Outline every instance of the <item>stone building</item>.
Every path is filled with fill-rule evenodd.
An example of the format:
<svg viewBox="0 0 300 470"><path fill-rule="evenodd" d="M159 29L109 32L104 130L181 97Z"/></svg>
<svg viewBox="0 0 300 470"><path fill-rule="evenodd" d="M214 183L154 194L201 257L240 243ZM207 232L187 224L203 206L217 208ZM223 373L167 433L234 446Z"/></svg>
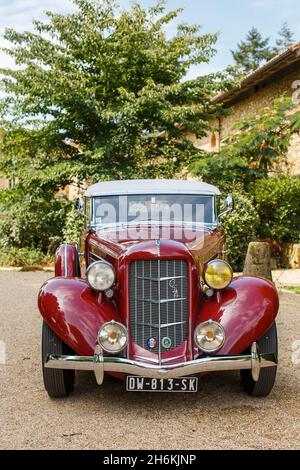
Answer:
<svg viewBox="0 0 300 470"><path fill-rule="evenodd" d="M222 139L226 138L232 131L232 127L236 122L248 117L271 105L275 99L282 95L292 96L295 105L294 110L300 110L300 41L290 47L284 52L271 60L243 79L239 87L232 89L213 98L214 103L221 104L230 110L230 114L212 123L214 129L211 134L201 140L194 140L196 146L208 151L215 151L220 147ZM300 174L300 136L296 135L292 141L288 157L294 174Z"/></svg>

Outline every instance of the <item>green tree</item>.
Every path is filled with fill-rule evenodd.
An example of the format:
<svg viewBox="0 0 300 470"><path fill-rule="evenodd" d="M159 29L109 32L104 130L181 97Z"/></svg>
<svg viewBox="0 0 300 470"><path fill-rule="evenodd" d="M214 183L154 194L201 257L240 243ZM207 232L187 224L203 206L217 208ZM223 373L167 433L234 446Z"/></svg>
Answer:
<svg viewBox="0 0 300 470"><path fill-rule="evenodd" d="M283 23L282 27L278 34L278 37L276 41L276 46L275 50L278 54L279 53L283 51L293 44L294 40L294 34L289 27L286 21L285 23Z"/></svg>
<svg viewBox="0 0 300 470"><path fill-rule="evenodd" d="M269 45L269 38L263 38L261 34L257 28L253 27L248 33L245 41L241 41L237 46L236 51L231 51L236 65L240 67L243 73L246 74L256 70L261 64L269 60L272 56L272 51Z"/></svg>
<svg viewBox="0 0 300 470"><path fill-rule="evenodd" d="M215 52L216 34L201 34L198 26L180 25L174 37L168 38L165 33L165 27L178 16L181 10L167 11L162 1L145 10L136 2L129 11L121 10L113 0L73 0L76 7L75 12L65 15L47 12L48 22L34 21L34 32L21 33L6 28L5 38L11 45L4 50L16 61L16 69L1 69L4 97L1 103L1 124L4 134L1 146L0 174L14 178L17 182L13 191L7 190L4 198L6 210L13 210L16 204L21 208L24 196L30 194L31 202L45 194L47 199L73 180L80 184L85 181L153 176L172 176L195 157L196 150L184 135L192 132L201 138L209 127L208 120L220 113L219 108L211 104L211 95L231 85L230 77L219 74L200 77L195 80L183 81L191 65L207 63ZM31 213L27 204L26 213ZM40 217L47 216L39 212Z"/></svg>
<svg viewBox="0 0 300 470"><path fill-rule="evenodd" d="M199 34L199 26L180 25L174 38L167 39L163 28L178 15L180 10L166 12L162 2L147 10L136 4L128 11L118 10L113 0L73 0L78 9L75 13L64 15L47 12L49 23L34 21L35 32L19 33L10 29L6 30L5 37L12 45L5 51L13 57L20 68L16 70L8 69L2 70L4 90L8 97L2 103L2 110L6 119L2 126L7 134L3 153L7 152L7 147L16 145L10 140L11 124L7 120L12 115L15 121L35 130L33 134L26 132L26 146L34 139L34 167L43 175L49 175L59 169L61 180L76 178L89 179L130 177L145 171L145 163L152 161L153 152L165 154L168 161L168 172L174 173L185 161L192 149L182 137L182 128L201 137L208 129L208 119L215 111L209 100L211 94L220 88L220 77L204 77L188 82L182 81L191 65L208 62L215 52L213 47L217 38L215 34ZM18 142L24 147L25 142L22 135ZM183 159L173 160L179 152ZM153 165L146 165L151 173ZM170 145L174 150L174 155L169 151ZM15 170L19 162L15 161Z"/></svg>

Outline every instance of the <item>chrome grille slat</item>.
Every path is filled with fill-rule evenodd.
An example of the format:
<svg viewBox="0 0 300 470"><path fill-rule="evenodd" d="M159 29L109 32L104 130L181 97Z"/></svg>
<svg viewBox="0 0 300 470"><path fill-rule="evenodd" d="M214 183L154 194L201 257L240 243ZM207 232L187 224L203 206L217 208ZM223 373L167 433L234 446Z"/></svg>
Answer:
<svg viewBox="0 0 300 470"><path fill-rule="evenodd" d="M137 300L141 302L153 303L156 304L160 303L161 304L171 302L175 302L185 300L187 299L182 297L174 299L167 299L155 300L143 298L138 298Z"/></svg>
<svg viewBox="0 0 300 470"><path fill-rule="evenodd" d="M130 328L133 342L145 349L158 354L158 360L161 361L161 354L175 348L186 340L188 332L188 264L183 260L165 260L156 259L152 260L137 260L130 263ZM171 339L171 346L168 350L162 346L162 339L166 336ZM149 348L147 342L149 338L155 338L157 343L155 348Z"/></svg>
<svg viewBox="0 0 300 470"><path fill-rule="evenodd" d="M184 276L175 276L156 278L149 277L137 276L138 279L146 280L150 280L154 282L157 282L167 280L175 279L184 278Z"/></svg>

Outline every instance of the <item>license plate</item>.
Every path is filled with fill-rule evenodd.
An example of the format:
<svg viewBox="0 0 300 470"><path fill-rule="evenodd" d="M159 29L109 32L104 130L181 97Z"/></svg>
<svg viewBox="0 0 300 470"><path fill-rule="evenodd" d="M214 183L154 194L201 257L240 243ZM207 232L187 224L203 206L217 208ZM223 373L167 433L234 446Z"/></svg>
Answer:
<svg viewBox="0 0 300 470"><path fill-rule="evenodd" d="M159 392L189 392L189 393L198 391L198 377L188 377L167 379L163 379L147 378L136 376L127 376L126 385L126 390L129 391Z"/></svg>

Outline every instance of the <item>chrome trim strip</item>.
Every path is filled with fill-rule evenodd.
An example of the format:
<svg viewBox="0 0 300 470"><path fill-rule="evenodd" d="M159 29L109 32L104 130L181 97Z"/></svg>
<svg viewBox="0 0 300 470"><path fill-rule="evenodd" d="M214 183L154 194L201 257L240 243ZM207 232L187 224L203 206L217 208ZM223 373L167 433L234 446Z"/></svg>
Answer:
<svg viewBox="0 0 300 470"><path fill-rule="evenodd" d="M137 324L143 326L147 326L155 328L164 328L166 327L179 325L187 323L185 322L187 321L184 321L180 322L169 323L161 324L157 324L149 323L137 322Z"/></svg>
<svg viewBox="0 0 300 470"><path fill-rule="evenodd" d="M68 273L67 272L67 244L65 244L64 247L64 275L66 278Z"/></svg>
<svg viewBox="0 0 300 470"><path fill-rule="evenodd" d="M96 254L92 251L90 251L90 256L96 258L97 260L101 260L102 262L103 258L102 257Z"/></svg>
<svg viewBox="0 0 300 470"><path fill-rule="evenodd" d="M159 300L155 300L143 298L137 298L138 301L143 302L158 304L161 304L166 303L179 301L186 300L186 298L182 298L166 299L162 299L162 301L159 297Z"/></svg>
<svg viewBox="0 0 300 470"><path fill-rule="evenodd" d="M162 365L154 365L124 358L114 357L107 357L99 358L100 354L96 354L93 356L76 356L48 355L45 362L45 368L64 369L86 370L97 371L97 375L101 377L101 372L116 372L153 378L173 378L187 376L207 372L233 370L251 369L254 376L258 379L256 372L256 361L258 360L261 368L277 366L277 355L274 353L259 353L255 342L252 347L252 354L248 355L224 356L212 356L181 363L161 366ZM254 350L256 357L254 358Z"/></svg>
<svg viewBox="0 0 300 470"><path fill-rule="evenodd" d="M161 324L161 284L159 284L158 287L158 322L160 326ZM159 365L163 364L162 363L161 360L162 360L161 341L161 328L159 328L158 332L159 340L158 357L159 361ZM158 278L162 277L161 276L161 272L160 259L158 259ZM150 299L150 303L156 303L155 301L153 302Z"/></svg>
<svg viewBox="0 0 300 470"><path fill-rule="evenodd" d="M184 276L173 276L167 277L155 278L144 276L146 277L138 276L136 277L139 279L146 280L150 280L155 282L159 282L162 281L175 279L184 278Z"/></svg>
<svg viewBox="0 0 300 470"><path fill-rule="evenodd" d="M142 356L136 355L135 358L140 359L151 362L158 364L158 359L144 357ZM182 356L177 356L166 358L161 360L162 363L165 363L182 358L184 358L184 355L180 355Z"/></svg>

